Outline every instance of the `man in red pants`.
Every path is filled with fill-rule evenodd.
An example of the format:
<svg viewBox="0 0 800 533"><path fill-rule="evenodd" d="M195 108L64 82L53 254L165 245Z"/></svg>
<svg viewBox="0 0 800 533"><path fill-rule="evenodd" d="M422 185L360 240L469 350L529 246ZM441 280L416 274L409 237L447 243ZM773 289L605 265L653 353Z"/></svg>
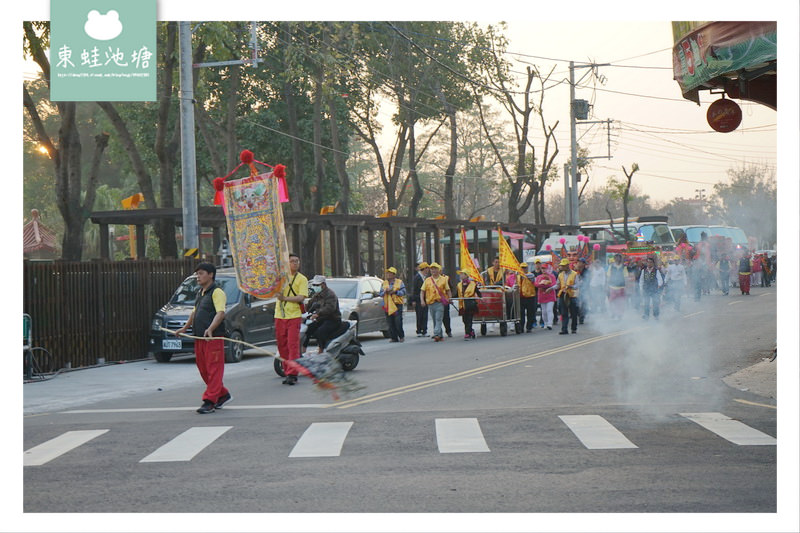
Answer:
<svg viewBox="0 0 800 533"><path fill-rule="evenodd" d="M300 355L300 331L302 311L301 305L308 296L308 279L299 272L300 258L294 254L289 254L290 277L280 294L278 294L275 312L275 333L279 355L282 359L289 360L297 359ZM282 383L288 385L294 385L297 381L297 370L284 365L286 377Z"/></svg>
<svg viewBox="0 0 800 533"><path fill-rule="evenodd" d="M195 270L197 281L200 286L195 306L186 324L176 332L179 336L194 324L194 336L205 337L194 341L196 364L203 380L206 384L206 389L203 395L203 405L196 411L201 414L211 413L233 398L223 384L224 364L224 341L225 331L224 324L226 301L226 294L215 282L216 267L209 263L200 263Z"/></svg>

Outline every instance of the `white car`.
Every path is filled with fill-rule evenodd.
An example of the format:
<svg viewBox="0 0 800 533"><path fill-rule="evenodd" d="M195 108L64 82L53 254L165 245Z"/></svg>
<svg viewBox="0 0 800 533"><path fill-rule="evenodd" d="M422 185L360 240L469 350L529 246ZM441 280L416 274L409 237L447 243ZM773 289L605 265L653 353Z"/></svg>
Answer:
<svg viewBox="0 0 800 533"><path fill-rule="evenodd" d="M357 322L357 335L379 331L383 333L384 337L390 337L385 312L383 308L384 300L379 294L381 289L383 280L379 278L370 276L360 276L349 278L326 278L326 285L337 295L340 310L343 320L353 320ZM309 286L310 293L313 288Z"/></svg>

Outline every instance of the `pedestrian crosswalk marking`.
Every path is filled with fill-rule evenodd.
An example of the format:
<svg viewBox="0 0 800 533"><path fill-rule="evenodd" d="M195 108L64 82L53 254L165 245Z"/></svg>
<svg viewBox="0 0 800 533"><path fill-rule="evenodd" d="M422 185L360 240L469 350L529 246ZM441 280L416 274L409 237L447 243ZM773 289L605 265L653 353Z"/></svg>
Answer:
<svg viewBox="0 0 800 533"><path fill-rule="evenodd" d="M297 442L289 455L290 458L307 457L335 457L340 455L343 444L354 422L332 422L330 423L314 423L309 426Z"/></svg>
<svg viewBox="0 0 800 533"><path fill-rule="evenodd" d="M142 463L190 461L234 426L211 426L207 427L192 427L160 447L138 462ZM289 458L316 457L340 457L344 443L354 422L311 423L289 453ZM437 418L434 423L438 449L440 453L490 452L477 418ZM600 415L557 415L587 449L634 449L638 447ZM709 431L737 445L777 445L777 439L718 412L701 413L679 413L683 417L689 419ZM108 429L70 431L36 446L24 452L23 466L40 466L108 432Z"/></svg>
<svg viewBox="0 0 800 533"><path fill-rule="evenodd" d="M737 445L777 445L776 439L739 421L730 418L720 413L712 412L707 413L679 413L683 416L725 439Z"/></svg>
<svg viewBox="0 0 800 533"><path fill-rule="evenodd" d="M487 445L480 427L477 418L448 418L444 419L435 419L435 425L438 448L441 453L489 452L490 450Z"/></svg>
<svg viewBox="0 0 800 533"><path fill-rule="evenodd" d="M204 449L226 432L232 428L232 426L213 426L211 427L192 427L165 444L146 457L140 460L141 463L156 462L170 462L189 461Z"/></svg>
<svg viewBox="0 0 800 533"><path fill-rule="evenodd" d="M618 449L639 448L625 437L620 431L599 415L559 415L559 417L588 449Z"/></svg>
<svg viewBox="0 0 800 533"><path fill-rule="evenodd" d="M69 431L24 452L23 466L38 466L43 465L56 458L109 431L108 429L103 429L99 430L85 430Z"/></svg>

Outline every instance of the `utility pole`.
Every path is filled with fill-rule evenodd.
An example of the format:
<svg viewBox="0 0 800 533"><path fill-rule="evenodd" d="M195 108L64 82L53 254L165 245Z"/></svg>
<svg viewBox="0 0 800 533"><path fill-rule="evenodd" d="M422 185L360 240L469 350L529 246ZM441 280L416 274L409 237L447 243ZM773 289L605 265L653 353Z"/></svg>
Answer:
<svg viewBox="0 0 800 533"><path fill-rule="evenodd" d="M180 102L181 147L182 171L182 203L183 241L184 255L194 250L199 257L199 231L195 144L194 106L192 67L191 27L189 21L179 22L180 86L179 98Z"/></svg>
<svg viewBox="0 0 800 533"><path fill-rule="evenodd" d="M178 22L179 37L180 91L179 95L180 105L182 177L182 196L183 242L184 254L199 257L199 232L195 140L193 81L193 68L217 66L239 65L243 64L257 66L260 60L258 56L260 49L258 43L256 22L250 22L251 40L250 45L251 51L251 59L202 63L194 65L192 61L192 47L191 43L192 29L189 21Z"/></svg>
<svg viewBox="0 0 800 533"><path fill-rule="evenodd" d="M567 178L565 175L565 213L571 215L566 220L567 224L577 226L579 222L579 190L578 183L579 179L577 155L578 148L576 130L578 119L582 120L582 124L588 124L598 122L609 123L609 152L608 156L585 157L589 159L600 157L606 157L610 159L610 121L587 121L589 104L586 100L575 100L575 68L594 68L600 66L606 66L610 64L596 64L592 63L575 66L574 61L570 61L569 67L570 75L570 145L571 149L569 169L569 188L566 182Z"/></svg>

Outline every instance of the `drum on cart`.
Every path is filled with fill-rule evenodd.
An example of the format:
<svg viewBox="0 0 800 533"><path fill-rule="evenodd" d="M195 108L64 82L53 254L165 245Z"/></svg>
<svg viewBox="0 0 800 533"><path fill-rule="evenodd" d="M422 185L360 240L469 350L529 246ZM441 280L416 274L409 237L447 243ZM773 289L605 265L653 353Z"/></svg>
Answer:
<svg viewBox="0 0 800 533"><path fill-rule="evenodd" d="M520 320L520 294L518 288L508 289L501 286L486 286L480 288L481 297L477 299L478 309L473 318L473 324L480 324L480 332L483 337L487 334L487 324L499 323L500 335L507 336L509 322L513 324L516 333L522 333L522 324Z"/></svg>

